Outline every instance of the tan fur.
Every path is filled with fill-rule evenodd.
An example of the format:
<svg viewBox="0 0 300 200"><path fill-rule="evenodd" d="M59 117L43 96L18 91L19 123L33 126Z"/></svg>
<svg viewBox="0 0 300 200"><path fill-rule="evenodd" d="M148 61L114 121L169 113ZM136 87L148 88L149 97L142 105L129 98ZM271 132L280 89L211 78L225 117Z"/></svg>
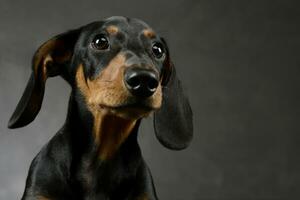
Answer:
<svg viewBox="0 0 300 200"><path fill-rule="evenodd" d="M33 67L35 75L35 77L38 77L38 72L40 67L42 67L42 77L44 81L46 80L48 76L52 76L54 74L50 74L59 70L57 69L47 69L48 63L61 63L65 62L71 58L72 54L71 52L66 49L65 49L63 41L56 39L51 39L45 43L39 48L35 54L33 62ZM60 54L58 54L54 57L50 54L54 51L60 52ZM58 65L53 64L56 66Z"/></svg>
<svg viewBox="0 0 300 200"><path fill-rule="evenodd" d="M149 29L145 29L143 32L144 36L150 38L154 38L155 36L155 32L153 30Z"/></svg>
<svg viewBox="0 0 300 200"><path fill-rule="evenodd" d="M48 63L54 62L53 61L52 57L48 54L48 56L47 54L43 61L42 68L42 73L43 81L45 82L48 77L47 71L47 67Z"/></svg>
<svg viewBox="0 0 300 200"><path fill-rule="evenodd" d="M116 34L119 30L117 29L119 28L113 25L111 25L107 27L106 30L109 34Z"/></svg>
<svg viewBox="0 0 300 200"><path fill-rule="evenodd" d="M79 66L76 77L77 79L77 83L79 88L86 98L86 102L91 111L99 108L99 106L112 107L120 105L125 101L129 94L126 89L122 79L122 73L125 69L123 68L125 60L124 56L116 56L110 63L102 72L98 77L93 80L87 79L86 81L83 72L83 66Z"/></svg>

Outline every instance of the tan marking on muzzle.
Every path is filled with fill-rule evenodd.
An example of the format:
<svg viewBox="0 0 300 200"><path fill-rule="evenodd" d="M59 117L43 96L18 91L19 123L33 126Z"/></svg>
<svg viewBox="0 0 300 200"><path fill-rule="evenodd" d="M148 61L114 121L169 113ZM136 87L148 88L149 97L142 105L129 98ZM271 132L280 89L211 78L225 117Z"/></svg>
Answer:
<svg viewBox="0 0 300 200"><path fill-rule="evenodd" d="M124 102L129 95L123 83L123 75L125 59L124 55L118 54L105 68L98 77L92 80L85 78L83 65L80 65L76 74L76 79L79 90L81 91L85 99L88 108L93 115L94 119L93 130L94 139L95 143L98 147L98 155L101 160L105 160L111 158L120 146L126 139L136 123L136 120L129 120L118 117L108 113L105 109L101 109L101 105L110 106L117 105Z"/></svg>
<svg viewBox="0 0 300 200"><path fill-rule="evenodd" d="M93 111L94 109L98 110L100 105L104 105L108 107L112 107L120 104L124 102L127 98L129 94L123 82L123 73L124 69L125 57L119 54L113 59L111 61L108 66L106 66L104 70L96 78L92 80L88 79L85 79L85 77L82 64L79 67L76 76L78 86L80 90L83 94L85 98L90 111Z"/></svg>
<svg viewBox="0 0 300 200"><path fill-rule="evenodd" d="M76 78L78 87L83 94L85 98L87 104L90 111L93 112L101 107L114 108L126 104L128 100L132 96L125 86L124 81L124 72L127 66L125 65L126 59L123 54L119 54L114 58L110 62L97 77L91 80L85 78L83 66L81 64L77 71ZM161 107L162 94L162 90L160 83L154 95L146 100L150 103L153 109L157 109Z"/></svg>

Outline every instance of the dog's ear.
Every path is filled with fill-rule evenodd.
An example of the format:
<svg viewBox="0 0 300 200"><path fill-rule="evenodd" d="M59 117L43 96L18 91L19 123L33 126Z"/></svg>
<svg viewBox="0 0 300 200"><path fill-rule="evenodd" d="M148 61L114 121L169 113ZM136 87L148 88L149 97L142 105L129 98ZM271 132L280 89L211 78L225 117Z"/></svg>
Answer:
<svg viewBox="0 0 300 200"><path fill-rule="evenodd" d="M62 34L58 35L41 45L35 53L32 60L32 73L22 96L14 112L9 121L8 126L10 128L17 128L25 126L34 120L38 113L41 107L43 99L46 79L49 77L60 75L66 70L65 67L70 61L73 55L74 47L80 33L80 29L75 29Z"/></svg>
<svg viewBox="0 0 300 200"><path fill-rule="evenodd" d="M167 45L164 39L162 39L166 49L166 57L162 73L162 87L163 95L162 104L161 108L154 113L154 127L156 135L161 144L170 149L177 150L186 148L189 144L193 136L193 120L192 111L187 97L184 93L181 83L176 74L175 68L170 59L169 52Z"/></svg>

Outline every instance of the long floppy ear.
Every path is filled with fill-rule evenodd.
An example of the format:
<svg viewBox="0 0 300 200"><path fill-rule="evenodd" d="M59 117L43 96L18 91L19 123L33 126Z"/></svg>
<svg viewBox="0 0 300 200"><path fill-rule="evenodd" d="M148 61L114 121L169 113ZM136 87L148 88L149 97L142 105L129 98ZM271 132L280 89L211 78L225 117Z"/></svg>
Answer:
<svg viewBox="0 0 300 200"><path fill-rule="evenodd" d="M163 75L162 85L163 95L162 104L161 108L154 113L154 127L156 135L161 144L170 149L176 150L180 150L186 148L189 144L193 136L193 120L192 111L187 97L184 93L181 83L176 74L175 68L170 59L169 52L167 48L166 42L162 39L165 44L167 52L162 75Z"/></svg>
<svg viewBox="0 0 300 200"><path fill-rule="evenodd" d="M22 96L14 112L9 121L8 126L10 128L17 128L25 126L34 120L38 113L41 107L43 100L46 78L55 76L60 75L67 69L64 69L67 63L69 63L71 59L73 54L74 46L80 33L80 29L76 29L59 35L49 40L39 47L39 48L35 53L33 57L32 64L32 73Z"/></svg>

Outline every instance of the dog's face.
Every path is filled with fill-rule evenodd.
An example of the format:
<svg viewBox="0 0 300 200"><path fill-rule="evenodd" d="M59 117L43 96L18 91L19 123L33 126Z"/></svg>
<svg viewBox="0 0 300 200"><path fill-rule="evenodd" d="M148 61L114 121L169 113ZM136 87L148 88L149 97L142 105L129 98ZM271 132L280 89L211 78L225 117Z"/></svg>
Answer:
<svg viewBox="0 0 300 200"><path fill-rule="evenodd" d="M167 47L160 37L148 25L141 21L136 19L130 19L123 17L112 17L100 22L93 23L83 28L75 47L74 58L76 58L72 64L76 70L76 84L82 95L85 97L87 106L92 110L105 110L122 117L131 118L139 118L149 114L152 111L160 108L162 99L162 88L161 84L165 65Z"/></svg>
<svg viewBox="0 0 300 200"><path fill-rule="evenodd" d="M92 23L74 30L63 33L52 38L39 47L33 58L32 66L33 72L21 99L9 122L9 128L23 127L33 121L41 108L47 78L58 75L62 76L71 86L77 102L83 104L93 114L105 111L107 113L128 119L139 119L154 111L154 129L157 137L162 144L171 149L182 149L187 147L192 138L193 126L192 113L188 99L185 95L174 66L171 61L166 42L145 23L139 20L122 17L112 17L101 21Z"/></svg>

